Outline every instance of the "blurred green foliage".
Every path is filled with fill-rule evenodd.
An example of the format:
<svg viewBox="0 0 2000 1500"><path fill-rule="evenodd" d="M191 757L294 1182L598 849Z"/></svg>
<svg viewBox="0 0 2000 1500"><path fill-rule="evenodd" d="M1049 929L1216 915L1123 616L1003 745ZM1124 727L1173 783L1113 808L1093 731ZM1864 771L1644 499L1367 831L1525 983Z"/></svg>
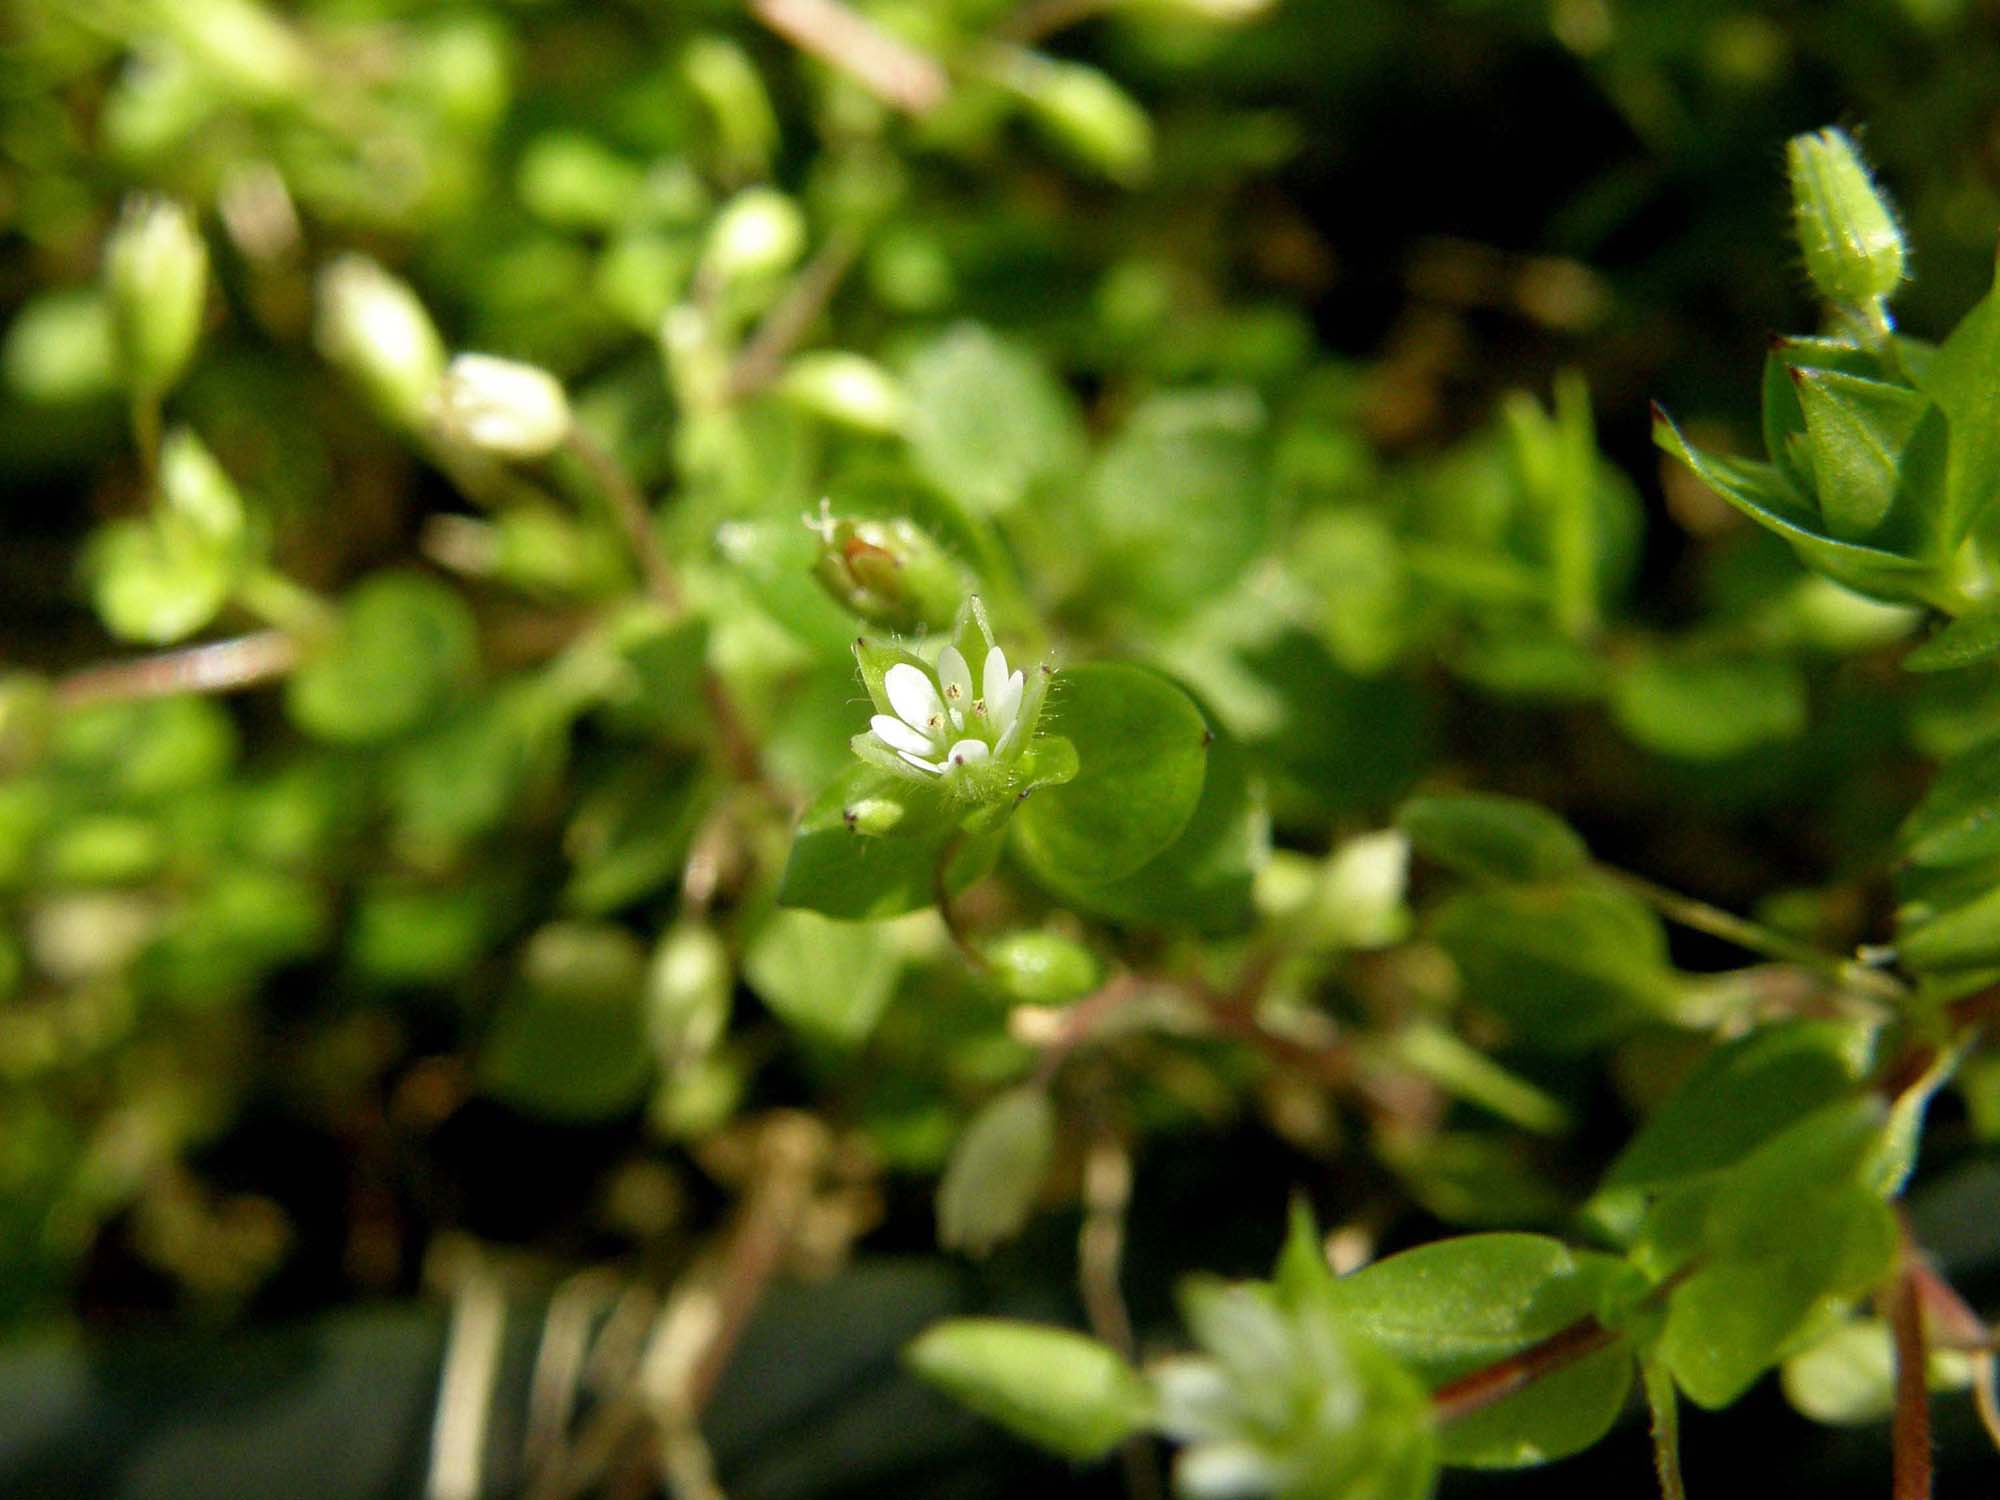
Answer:
<svg viewBox="0 0 2000 1500"><path fill-rule="evenodd" d="M591 1347L600 1408L567 1400L518 1457L557 1493L588 1490L591 1453L698 1495L700 1413L764 1284L900 1252L974 1257L1092 1336L990 1317L942 1321L909 1349L914 1373L1055 1453L1124 1456L1136 1494L1168 1437L1183 1495L1423 1496L1446 1470L1533 1466L1597 1444L1642 1391L1669 1435L1677 1396L1726 1407L1768 1372L1818 1422L1887 1419L1920 1291L1933 1385L1973 1380L1979 1318L1906 1241L1899 1199L1990 1282L2000 1240L1923 1214L2000 1136L2000 1075L1978 1048L2000 967L2000 695L1995 689L2000 29L1961 0L1804 7L1739 0L940 0L489 1L20 0L0 31L0 504L0 1325L101 1324L137 1309L211 1327L442 1289L461 1332L495 1277L548 1312L542 1348ZM1178 1163L1221 1137L1262 1165L1186 1184ZM1203 1195L1184 1237L1137 1231L1179 1189ZM1268 1282L1222 1232L1285 1247ZM660 1439L594 1426L629 1406Z"/></svg>

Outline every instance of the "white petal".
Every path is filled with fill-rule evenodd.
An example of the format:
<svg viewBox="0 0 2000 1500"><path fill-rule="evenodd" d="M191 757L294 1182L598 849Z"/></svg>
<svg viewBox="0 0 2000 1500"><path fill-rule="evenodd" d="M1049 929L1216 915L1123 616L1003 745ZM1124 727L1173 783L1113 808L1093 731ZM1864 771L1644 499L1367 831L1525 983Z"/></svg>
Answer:
<svg viewBox="0 0 2000 1500"><path fill-rule="evenodd" d="M913 754L935 754L938 747L934 739L894 717L887 715L874 715L870 721L870 727L877 737L892 749Z"/></svg>
<svg viewBox="0 0 2000 1500"><path fill-rule="evenodd" d="M938 659L937 674L947 702L969 703L974 695L971 674L963 654L954 646L948 645L943 648ZM951 691L956 686L958 693L955 700Z"/></svg>
<svg viewBox="0 0 2000 1500"><path fill-rule="evenodd" d="M997 688L989 687L987 701L989 723L998 735L1004 736L1010 732L1016 720L1021 703L1025 685L1023 672L1015 671L1011 676L1004 679Z"/></svg>
<svg viewBox="0 0 2000 1500"><path fill-rule="evenodd" d="M954 764L972 764L987 760L991 754L987 743L979 740L967 738L959 741L952 745L948 754L949 761Z"/></svg>
<svg viewBox="0 0 2000 1500"><path fill-rule="evenodd" d="M989 715L992 713L996 696L1004 686L1008 676L1008 666L1003 650L997 645L991 648L984 662L982 678L983 695L987 702Z"/></svg>
<svg viewBox="0 0 2000 1500"><path fill-rule="evenodd" d="M898 756L907 763L918 769L934 775L941 775L944 768L942 763L932 761L903 750L897 750Z"/></svg>
<svg viewBox="0 0 2000 1500"><path fill-rule="evenodd" d="M908 663L898 663L889 667L884 677L884 689L897 715L913 728L927 735L934 734L933 719L942 724L943 704L929 676L919 668Z"/></svg>

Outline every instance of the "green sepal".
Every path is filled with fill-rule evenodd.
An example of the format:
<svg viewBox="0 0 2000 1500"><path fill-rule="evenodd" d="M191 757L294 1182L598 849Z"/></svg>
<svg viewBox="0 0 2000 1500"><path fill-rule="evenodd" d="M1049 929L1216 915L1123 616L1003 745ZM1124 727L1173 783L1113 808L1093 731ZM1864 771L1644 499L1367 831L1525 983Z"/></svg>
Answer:
<svg viewBox="0 0 2000 1500"><path fill-rule="evenodd" d="M1894 602L1930 602L1939 591L1937 571L1929 560L1830 536L1806 501L1774 465L1701 452L1689 444L1665 411L1654 407L1655 445L1684 462L1703 482L1734 507L1788 542L1806 565L1865 595Z"/></svg>
<svg viewBox="0 0 2000 1500"><path fill-rule="evenodd" d="M778 894L780 905L804 907L836 918L869 919L896 915L932 904L939 886L938 870L944 864L943 889L954 895L990 870L1001 847L999 830L965 830L962 810L937 787L909 781L868 765L854 765L817 795L802 815Z"/></svg>
<svg viewBox="0 0 2000 1500"><path fill-rule="evenodd" d="M1900 498L1907 493L1912 521L1919 525L1934 518L1943 500L1945 419L1934 403L1909 388L1844 372L1793 367L1788 372L1797 392L1807 430L1820 517L1827 531L1845 541L1857 541L1880 532Z"/></svg>

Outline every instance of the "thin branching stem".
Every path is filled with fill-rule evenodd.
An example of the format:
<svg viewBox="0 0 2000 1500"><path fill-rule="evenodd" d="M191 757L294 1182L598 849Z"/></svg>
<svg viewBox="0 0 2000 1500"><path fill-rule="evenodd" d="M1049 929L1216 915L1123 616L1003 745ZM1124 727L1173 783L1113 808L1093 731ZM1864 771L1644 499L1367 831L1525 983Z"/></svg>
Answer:
<svg viewBox="0 0 2000 1500"><path fill-rule="evenodd" d="M1751 920L1623 870L1601 865L1597 867L1603 876L1641 900L1668 919L1751 952L1817 972L1843 988L1893 1002L1905 998L1904 987L1894 977L1847 957L1829 952Z"/></svg>

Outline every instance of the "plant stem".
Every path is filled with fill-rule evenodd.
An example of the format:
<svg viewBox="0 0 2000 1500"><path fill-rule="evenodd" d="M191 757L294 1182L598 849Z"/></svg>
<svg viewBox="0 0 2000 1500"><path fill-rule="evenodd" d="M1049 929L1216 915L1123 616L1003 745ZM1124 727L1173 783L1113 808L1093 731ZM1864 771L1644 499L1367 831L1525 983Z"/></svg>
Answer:
<svg viewBox="0 0 2000 1500"><path fill-rule="evenodd" d="M728 399L739 400L764 388L778 375L784 359L802 340L825 309L859 252L860 240L851 230L835 229L818 253L802 270L782 300L767 314L730 366L725 388Z"/></svg>
<svg viewBox="0 0 2000 1500"><path fill-rule="evenodd" d="M1686 1491L1680 1463L1678 1398L1671 1374L1657 1361L1649 1359L1642 1364L1642 1379L1651 1415L1651 1428L1656 1472L1663 1500L1686 1500Z"/></svg>
<svg viewBox="0 0 2000 1500"><path fill-rule="evenodd" d="M952 835L941 849L933 874L933 902L954 946L970 967L981 973L991 972L991 966L985 955L977 946L955 908L949 884L949 870L964 845L965 836L962 831Z"/></svg>
<svg viewBox="0 0 2000 1500"><path fill-rule="evenodd" d="M590 473L603 494L653 600L669 614L678 615L684 602L677 577L655 530L646 499L615 457L579 426L573 425L566 443L567 450ZM719 736L724 760L739 780L755 784L763 779L756 743L727 689L712 669L704 667L700 681L702 694Z"/></svg>
<svg viewBox="0 0 2000 1500"><path fill-rule="evenodd" d="M839 0L751 0L751 12L766 26L801 49L846 74L883 101L912 115L924 115L942 103L949 91L949 77L938 61L886 32Z"/></svg>
<svg viewBox="0 0 2000 1500"><path fill-rule="evenodd" d="M158 394L134 392L130 408L130 418L134 440L140 456L143 471L149 487L157 477L163 415Z"/></svg>
<svg viewBox="0 0 2000 1500"><path fill-rule="evenodd" d="M1616 1342L1622 1335L1599 1322L1595 1317L1585 1317L1527 1348L1444 1385L1432 1394L1433 1409L1439 1423L1448 1423L1485 1409L1540 1379L1564 1369Z"/></svg>
<svg viewBox="0 0 2000 1500"><path fill-rule="evenodd" d="M1078 1239L1078 1287L1093 1334L1129 1359L1136 1358L1136 1342L1119 1280L1132 1182L1130 1149L1110 1127L1101 1128L1086 1151L1083 1169L1084 1216ZM1134 1435L1121 1446L1120 1455L1129 1500L1160 1500L1163 1490L1152 1441L1144 1433Z"/></svg>
<svg viewBox="0 0 2000 1500"><path fill-rule="evenodd" d="M1893 1500L1930 1500L1933 1493L1932 1437L1927 1384L1927 1349L1915 1250L1905 1222L1898 1274L1892 1290L1891 1321L1895 1355L1895 1404L1892 1430Z"/></svg>
<svg viewBox="0 0 2000 1500"><path fill-rule="evenodd" d="M683 600L678 581L657 536L646 499L614 456L581 427L573 425L565 446L590 475L606 499L650 595L667 613L678 614Z"/></svg>
<svg viewBox="0 0 2000 1500"><path fill-rule="evenodd" d="M238 637L85 668L58 680L53 688L57 704L69 709L98 703L149 699L187 693L227 693L255 687L288 675L298 663L299 649L293 638L280 630L265 630Z"/></svg>
<svg viewBox="0 0 2000 1500"><path fill-rule="evenodd" d="M1603 876L1635 896L1671 921L1730 943L1745 950L1817 972L1845 988L1863 991L1877 998L1895 1001L1904 997L1903 987L1892 977L1849 958L1829 952L1695 898L1676 892L1630 872L1600 864L1596 868Z"/></svg>

